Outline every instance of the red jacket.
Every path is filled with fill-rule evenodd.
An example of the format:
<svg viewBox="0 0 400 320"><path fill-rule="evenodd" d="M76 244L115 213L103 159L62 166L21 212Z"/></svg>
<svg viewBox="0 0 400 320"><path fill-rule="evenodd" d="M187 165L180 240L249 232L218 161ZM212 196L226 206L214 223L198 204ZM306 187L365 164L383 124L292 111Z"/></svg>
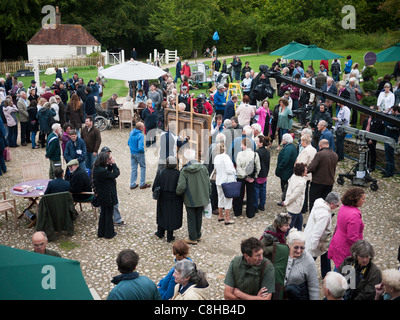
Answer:
<svg viewBox="0 0 400 320"><path fill-rule="evenodd" d="M181 71L181 75L187 75L188 79L191 75L191 70L189 65L184 64L182 67Z"/></svg>

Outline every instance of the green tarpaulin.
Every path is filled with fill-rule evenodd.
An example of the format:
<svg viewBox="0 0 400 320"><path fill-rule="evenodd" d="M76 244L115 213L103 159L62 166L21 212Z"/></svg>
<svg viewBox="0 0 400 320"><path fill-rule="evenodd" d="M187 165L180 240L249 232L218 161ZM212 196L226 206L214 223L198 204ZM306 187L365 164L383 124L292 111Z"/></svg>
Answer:
<svg viewBox="0 0 400 320"><path fill-rule="evenodd" d="M378 63L379 62L391 62L400 61L400 43L397 43L396 45L382 51L376 54Z"/></svg>
<svg viewBox="0 0 400 320"><path fill-rule="evenodd" d="M270 53L269 55L275 55L282 56L287 55L300 50L307 47L306 45L293 41L288 44Z"/></svg>
<svg viewBox="0 0 400 320"><path fill-rule="evenodd" d="M339 58L343 58L343 56L334 53L324 49L320 48L315 45L309 45L307 47L295 52L288 54L283 57L285 59L306 60L325 60Z"/></svg>
<svg viewBox="0 0 400 320"><path fill-rule="evenodd" d="M0 245L0 300L94 300L81 272L79 261L65 259L9 247Z"/></svg>

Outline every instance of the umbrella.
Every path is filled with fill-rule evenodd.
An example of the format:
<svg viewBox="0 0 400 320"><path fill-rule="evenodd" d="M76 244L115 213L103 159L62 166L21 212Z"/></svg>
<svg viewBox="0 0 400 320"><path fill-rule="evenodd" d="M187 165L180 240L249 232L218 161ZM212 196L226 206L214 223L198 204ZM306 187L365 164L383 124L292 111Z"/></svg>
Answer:
<svg viewBox="0 0 400 320"><path fill-rule="evenodd" d="M399 61L400 59L400 43L397 43L396 45L382 51L376 54L378 63L379 62L390 62Z"/></svg>
<svg viewBox="0 0 400 320"><path fill-rule="evenodd" d="M291 42L285 46L278 49L270 53L269 55L275 55L282 56L287 55L291 53L295 52L307 47L306 45L293 41Z"/></svg>
<svg viewBox="0 0 400 320"><path fill-rule="evenodd" d="M110 67L101 71L101 75L108 79L112 79L130 81L148 80L153 79L157 79L167 72L158 67L137 61L130 61L116 65Z"/></svg>
<svg viewBox="0 0 400 320"><path fill-rule="evenodd" d="M83 277L80 267L80 263L77 261L65 259L23 250L0 245L0 284L0 300L94 300Z"/></svg>
<svg viewBox="0 0 400 320"><path fill-rule="evenodd" d="M344 57L324 49L320 48L315 45L310 45L300 50L284 56L283 58L285 59L306 60L326 60L338 58L342 58Z"/></svg>

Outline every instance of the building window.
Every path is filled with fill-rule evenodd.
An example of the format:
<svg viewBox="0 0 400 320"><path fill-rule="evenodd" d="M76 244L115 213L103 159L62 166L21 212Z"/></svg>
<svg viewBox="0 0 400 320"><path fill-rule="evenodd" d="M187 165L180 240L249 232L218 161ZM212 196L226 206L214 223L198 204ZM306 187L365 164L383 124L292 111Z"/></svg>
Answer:
<svg viewBox="0 0 400 320"><path fill-rule="evenodd" d="M87 48L85 47L77 47L77 55L85 55L87 54L86 51Z"/></svg>

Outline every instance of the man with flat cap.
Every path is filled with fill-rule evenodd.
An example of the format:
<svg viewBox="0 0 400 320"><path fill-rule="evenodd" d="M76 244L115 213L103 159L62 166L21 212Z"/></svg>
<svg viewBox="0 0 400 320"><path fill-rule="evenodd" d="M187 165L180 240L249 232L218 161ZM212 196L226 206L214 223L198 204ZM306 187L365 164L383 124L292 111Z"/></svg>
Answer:
<svg viewBox="0 0 400 320"><path fill-rule="evenodd" d="M87 172L79 165L79 161L76 159L68 161L67 165L69 172L66 176L66 180L70 181L70 191L72 194L74 201L88 201L92 199L93 195L88 194L78 195L79 193L86 192L92 192L92 188L89 176Z"/></svg>

